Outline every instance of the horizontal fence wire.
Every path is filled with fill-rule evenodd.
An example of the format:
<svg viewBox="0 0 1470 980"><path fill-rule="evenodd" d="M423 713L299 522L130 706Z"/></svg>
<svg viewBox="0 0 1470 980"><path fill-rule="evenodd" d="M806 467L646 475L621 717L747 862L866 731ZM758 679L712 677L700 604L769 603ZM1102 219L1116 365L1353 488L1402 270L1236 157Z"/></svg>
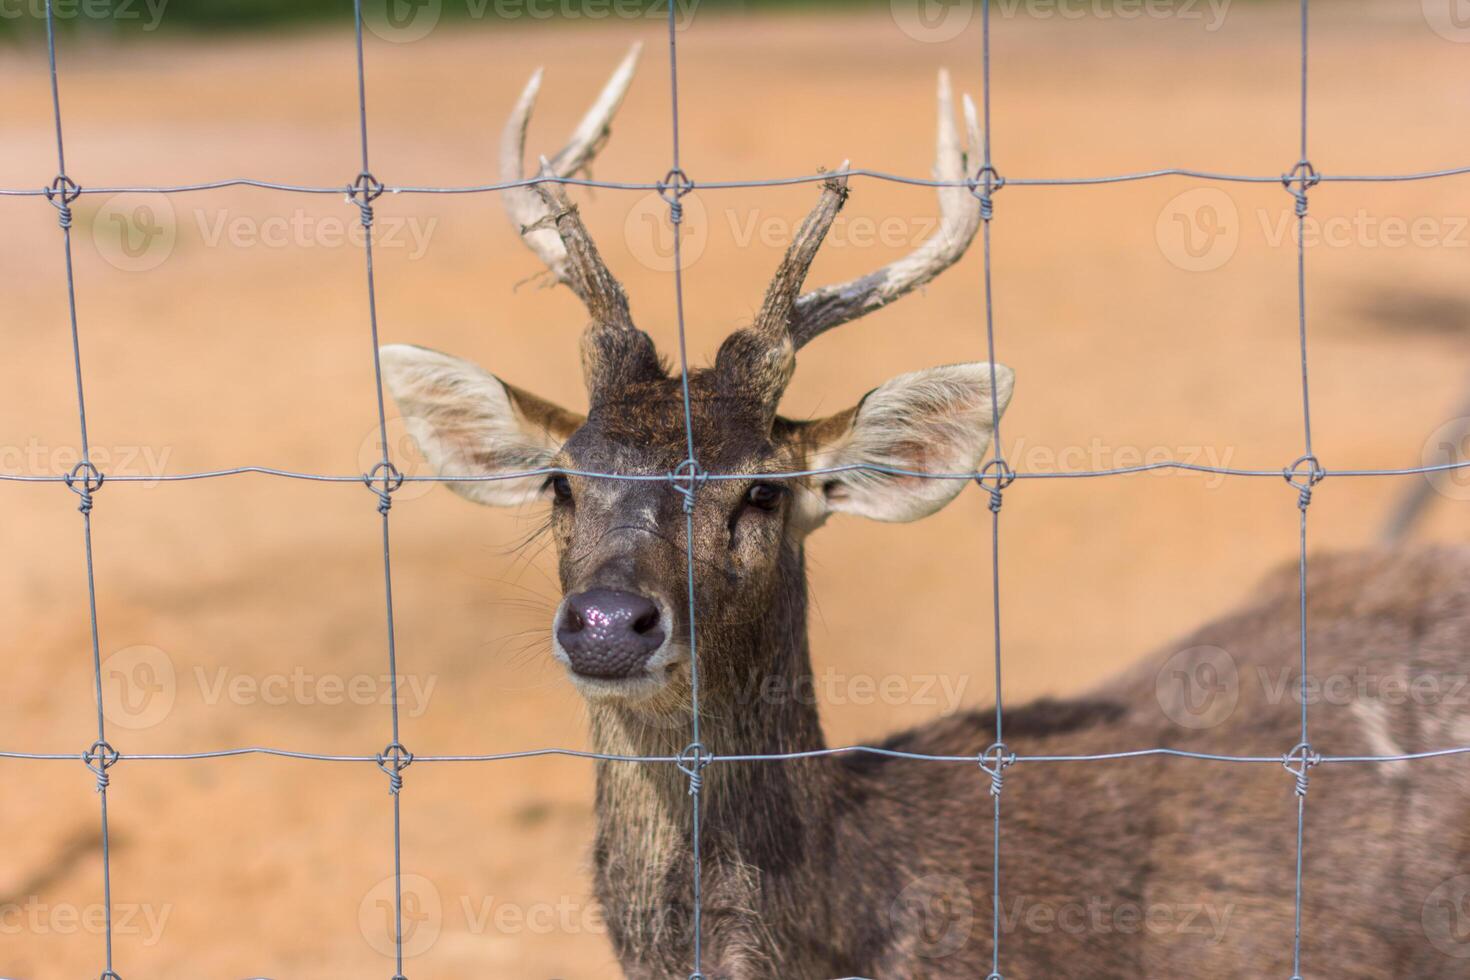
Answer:
<svg viewBox="0 0 1470 980"><path fill-rule="evenodd" d="M1011 471L1006 479L1088 479L1173 471L1236 477L1295 479L1292 468L1236 468L1169 460L1131 466L1092 470L1059 470ZM936 473L875 464L857 463L810 469L768 472L700 473L701 481L792 480L857 472L930 480L982 482L991 476L984 469L972 472ZM493 482L563 475L616 481L684 483L687 478L676 473L643 473L609 472L560 467L547 467L509 472L455 475L433 474L398 474L395 479L407 483L466 483ZM146 484L195 481L252 474L304 481L355 484L379 483L381 479L370 474L323 474L256 466L243 466L217 470L170 474L137 474L103 475L104 482ZM1470 459L1413 467L1389 468L1317 469L1318 481L1328 478L1394 477L1435 474L1470 468ZM39 483L67 483L75 480L72 474L26 474L0 473L0 481Z"/></svg>
<svg viewBox="0 0 1470 980"><path fill-rule="evenodd" d="M1030 755L1019 752L1008 756L1007 766L1015 764L1099 762L1161 757L1210 762L1281 765L1287 756L1252 756L1197 752L1173 748L1157 747L1101 753L1062 755ZM977 755L943 755L910 752L869 745L850 745L774 754L729 754L709 753L703 756L704 764L790 761L848 755L868 755L908 761L977 764ZM554 757L623 763L679 765L687 760L682 756L617 754L562 748L545 748L495 753L415 755L412 763L483 763ZM317 753L268 747L253 746L204 751L175 753L118 753L114 762L195 761L256 755L319 762L377 763L381 756ZM1411 762L1470 754L1470 746L1458 746L1412 753L1385 755L1319 755L1314 764L1353 764ZM0 751L0 759L77 762L79 754Z"/></svg>
<svg viewBox="0 0 1470 980"><path fill-rule="evenodd" d="M864 168L849 168L786 177L688 182L687 190L733 190L821 183L837 178L856 177L925 188L978 188L979 179L951 180L917 177ZM452 186L383 185L382 192L389 195L461 195L491 193L549 183L615 191L663 191L669 186L662 181L622 181L547 174L517 180L478 185ZM1091 186L1136 182L1172 177L1182 177L1205 181L1280 185L1289 175L1236 174L1181 168L1160 169L1112 175L1044 178L1005 177L1004 187L1058 187ZM351 194L351 185L303 185L249 178L232 178L178 185L121 185L78 188L80 195L133 193L178 194L242 187L303 194L334 195ZM1317 174L1315 180L1321 183L1400 183L1470 175L1470 165L1396 174ZM45 197L49 188L0 188L0 196Z"/></svg>
<svg viewBox="0 0 1470 980"><path fill-rule="evenodd" d="M0 188L0 197L43 198L56 209L62 234L82 461L67 474L0 473L0 482L61 483L78 496L83 519L97 739L83 753L0 750L0 760L82 762L93 775L100 798L103 892L107 912L104 980L122 980L114 970L107 794L112 768L123 763L262 757L314 762L373 764L387 774L394 816L393 849L395 980L403 980L401 818L400 793L409 764L484 763L555 757L610 763L674 765L689 777L694 812L690 842L694 858L692 980L702 980L700 828L701 772L705 767L861 755L916 762L973 765L990 777L994 807L992 972L986 980L1000 980L1000 772L1013 765L1122 762L1149 757L1215 763L1283 766L1296 777L1297 829L1293 980L1301 979L1303 847L1308 769L1320 765L1375 764L1426 761L1470 754L1470 745L1403 754L1337 755L1318 753L1309 740L1307 708L1307 513L1314 488L1325 479L1426 476L1470 467L1470 460L1412 467L1335 469L1323 466L1313 454L1308 372L1304 242L1300 233L1308 212L1307 190L1324 183L1399 183L1470 175L1470 165L1400 174L1318 174L1307 156L1308 0L1300 0L1300 159L1288 173L1256 176L1176 167L1092 177L1000 177L991 160L989 4L982 4L983 166L965 181L930 179L860 168L776 178L694 181L680 170L677 43L672 3L668 21L673 168L659 181L619 181L544 174L522 180L444 187L383 184L370 171L361 0L353 0L361 170L351 183L322 187L241 177L181 185L81 186L67 173L52 4L46 0L47 43L58 168L54 181L42 188ZM1278 468L1239 468L1172 460L1095 470L1012 470L1004 459L997 423L990 462L976 472L933 473L868 463L775 472L705 473L698 465L690 413L679 250L682 196L694 190L744 189L818 183L836 176L934 188L966 187L982 203L985 331L990 363L996 361L991 279L991 194L1002 187L1097 186L1178 177L1207 181L1281 185L1296 199L1298 308L1304 452L1293 464ZM697 657L691 653L692 711L691 745L678 755L629 755L561 748L543 748L480 754L413 754L400 741L389 527L392 493L405 482L472 483L568 475L597 479L668 483L685 501L691 649L697 640L692 523L699 485L705 481L796 480L852 472L929 480L974 481L991 496L996 741L979 755L935 755L862 744L769 754L725 754L701 745ZM625 473L546 467L503 474L401 474L389 455L372 262L373 203L386 194L448 195L490 193L541 184L557 184L618 191L657 191L669 205L676 253L674 282L688 458L673 472ZM1300 742L1281 755L1237 755L1152 747L1076 755L1014 753L1002 740L999 519L1003 491L1017 480L1102 478L1162 472L1282 479L1298 492L1301 709ZM261 466L239 466L198 472L107 475L91 463L71 247L72 203L86 195L125 193L185 194L239 187L303 194L342 195L359 209L364 230L368 320L373 347L381 459L370 473L335 475ZM127 753L112 746L106 738L91 531L94 496L105 484L157 484L215 479L245 475L368 486L377 496L381 519L392 741L372 754L332 754L263 746L167 753Z"/></svg>

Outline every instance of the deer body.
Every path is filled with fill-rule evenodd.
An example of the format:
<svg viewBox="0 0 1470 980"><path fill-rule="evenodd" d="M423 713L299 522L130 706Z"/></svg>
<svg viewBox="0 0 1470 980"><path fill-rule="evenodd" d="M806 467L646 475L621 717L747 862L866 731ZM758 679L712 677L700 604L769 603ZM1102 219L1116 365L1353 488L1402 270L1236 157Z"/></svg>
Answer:
<svg viewBox="0 0 1470 980"><path fill-rule="evenodd" d="M1292 775L1275 766L1148 757L1116 762L1022 763L1007 770L1002 798L1001 970L1006 977L1088 979L1290 977L1294 904L1295 800ZM716 762L704 771L705 973L720 978L984 978L991 968L991 782L974 766L853 755L775 764ZM1469 870L1470 782L1460 758L1405 763L1337 764L1313 768L1307 804L1303 974L1352 980L1463 977L1466 962L1430 943L1438 922L1455 923L1465 891L1443 886ZM1314 557L1309 585L1311 677L1351 680L1351 692L1308 699L1313 745L1334 756L1432 752L1470 737L1470 692L1463 690L1470 637L1470 553L1444 550L1397 557L1385 554ZM1294 567L1268 583L1253 601L1083 698L1010 707L1004 713L1006 743L1023 758L1166 747L1233 755L1279 755L1298 739L1297 601ZM601 763L598 776L597 890L629 978L680 977L689 970L690 807L684 776L670 768ZM1240 699L1220 724L1184 729L1160 710L1159 676L1180 649L1233 650ZM815 707L792 704L788 712L743 711L744 724L710 724L708 741L730 755L823 747ZM906 752L978 756L995 737L992 711L951 716L880 743ZM677 754L687 734L633 727L599 715L593 731L599 751ZM808 670L803 632L790 648L793 670ZM1463 935L1451 951L1470 952Z"/></svg>
<svg viewBox="0 0 1470 980"><path fill-rule="evenodd" d="M423 453L456 492L480 504L548 503L564 598L553 622L553 651L590 707L594 748L614 756L678 756L690 743L696 656L703 747L721 758L702 769L702 973L706 980L984 978L991 972L992 782L976 765L856 755L741 762L729 758L823 749L817 705L790 692L811 691L803 543L833 514L910 522L949 504L981 465L1014 380L1002 365L960 364L900 375L829 418L793 421L777 413L799 349L822 332L885 305L933 278L962 255L981 224L980 203L962 183L976 161L961 150L947 80L941 73L936 168L941 217L937 232L911 254L859 279L801 293L807 270L848 193L843 176L830 178L780 263L752 324L728 336L712 365L672 379L558 183L591 161L632 76L637 50L627 57L563 151L542 163L542 182L502 192L514 226L555 278L580 297L591 318L581 348L590 401L585 415L554 406L456 357L404 345L381 350L382 373ZM1294 778L1272 762L1299 741L1296 669L1300 626L1295 578L1272 585L1250 606L1085 698L1007 708L1004 741L1022 760L1005 773L1000 878L1000 971L1011 980L1291 976L1297 813ZM1336 979L1463 976L1470 956L1470 905L1465 766L1452 756L1413 764L1331 764L1314 768L1306 812L1304 970ZM1433 703L1368 695L1313 707L1311 747L1324 755L1393 755L1470 742L1470 691L1453 690L1470 636L1470 556L1447 551L1420 557L1366 557L1313 561L1309 637L1314 675L1429 683L1445 696ZM597 765L595 885L624 974L636 980L688 977L693 963L693 806L687 774L669 763L602 762ZM993 714L953 716L888 740L892 749L977 759L996 736ZM1267 758L1264 765L1166 758L1073 762L1034 759L1156 747ZM502 137L501 179L517 183L539 72L519 101ZM970 149L980 145L973 106L964 102ZM698 616L687 615L691 578Z"/></svg>

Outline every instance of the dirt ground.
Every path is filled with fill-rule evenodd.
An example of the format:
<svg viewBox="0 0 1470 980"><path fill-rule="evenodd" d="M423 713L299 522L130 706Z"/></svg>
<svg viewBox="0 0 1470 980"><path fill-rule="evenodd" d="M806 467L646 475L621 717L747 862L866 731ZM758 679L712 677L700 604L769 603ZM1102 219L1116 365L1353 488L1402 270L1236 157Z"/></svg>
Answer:
<svg viewBox="0 0 1470 980"><path fill-rule="evenodd" d="M1092 469L1166 456L1269 469L1299 456L1302 441L1291 198L1279 185L1204 184L1184 178L1086 188L1005 188L995 200L995 312L999 357L1019 373L1004 440L1017 469ZM356 474L372 461L375 412L361 251L344 237L357 213L339 197L228 190L143 200L86 197L77 207L76 281L91 437L104 471L148 475L249 464ZM106 485L93 512L108 738L124 752L171 752L259 745L358 755L389 741L383 601L374 498L364 488L245 476L191 483ZM386 778L371 765L250 758L118 765L110 789L117 970L124 978L387 977L385 905L392 825ZM1168 475L1018 484L1004 506L1005 697L1080 691L1235 602L1295 549L1295 493L1278 481ZM1297 160L1295 7L1241 2L1224 17L1050 17L1025 4L996 13L995 159L1010 176L1084 176L1175 165L1274 175ZM1313 192L1308 302L1316 450L1327 467L1400 466L1438 459L1469 380L1470 177L1416 183L1323 185ZM326 29L301 38L99 46L67 41L61 53L68 168L83 185L167 184L243 175L310 184L343 184L358 171L351 35ZM840 162L918 175L930 166L935 69L979 94L978 15L952 40L916 40L883 12L695 17L680 37L684 168L696 181L793 174ZM591 766L572 759L413 767L402 800L411 977L608 977L616 971L588 894ZM540 543L518 550L538 516L479 510L442 489L409 487L392 510L398 657L404 680L403 742L420 754L585 746L584 710L546 653L555 584ZM835 521L810 544L818 688L833 741L857 740L992 699L986 501L973 488L942 514L914 527ZM389 184L488 183L499 126L529 72L548 68L532 143L552 150L630 41L646 41L645 60L597 176L650 180L669 168L668 105L660 22L446 24L411 44L367 38L372 167ZM537 271L490 196L390 196L379 202L378 299L382 337L462 354L539 393L580 407L575 300L522 282ZM1470 49L1429 28L1418 4L1325 4L1314 20L1311 159L1325 173L1405 172L1470 163ZM96 730L81 533L75 497L58 484L0 483L2 748L79 753ZM82 763L0 761L0 975L43 980L102 972L97 799ZM64 473L79 445L59 236L44 200L1 197L0 448L6 473ZM785 406L795 416L835 411L896 372L984 356L979 257L975 254L924 292L808 347ZM696 359L751 313L811 187L699 192L690 204L689 333ZM645 328L673 350L673 286L647 194L578 195ZM861 180L813 279L847 278L900 254L928 230L934 198L924 189ZM44 63L33 48L0 58L0 187L40 187L56 171ZM1407 480L1341 478L1322 485L1310 512L1314 549L1370 546ZM1417 539L1460 540L1470 527L1464 482L1442 479ZM163 236L122 242L120 218Z"/></svg>

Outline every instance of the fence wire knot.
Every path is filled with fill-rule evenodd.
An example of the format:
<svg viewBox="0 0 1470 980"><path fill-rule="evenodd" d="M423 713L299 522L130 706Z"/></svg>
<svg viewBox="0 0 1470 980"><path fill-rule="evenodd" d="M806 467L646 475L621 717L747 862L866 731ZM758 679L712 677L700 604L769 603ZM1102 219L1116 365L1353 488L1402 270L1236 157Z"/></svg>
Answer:
<svg viewBox="0 0 1470 980"><path fill-rule="evenodd" d="M93 494L102 487L105 477L91 462L85 460L76 464L63 479L67 487L79 497L78 510L84 514L90 514L93 506Z"/></svg>
<svg viewBox="0 0 1470 980"><path fill-rule="evenodd" d="M404 481L404 475L389 461L385 460L375 465L369 472L363 475L364 484L379 498L378 510L380 514L387 515L392 505L391 494L400 488Z"/></svg>
<svg viewBox="0 0 1470 980"><path fill-rule="evenodd" d="M1322 759L1321 755L1313 750L1309 743L1303 742L1293 747L1282 759L1282 766L1295 777L1295 794L1300 797L1306 797L1308 790L1309 770L1320 763Z"/></svg>
<svg viewBox="0 0 1470 980"><path fill-rule="evenodd" d="M1016 474L1002 457L996 457L985 464L975 478L975 482L990 495L989 507L992 513L999 513L1003 502L1002 493L1016 480Z"/></svg>
<svg viewBox="0 0 1470 980"><path fill-rule="evenodd" d="M685 747L678 755L676 764L677 768L689 778L689 795L697 795L702 788L702 769L712 761L712 757L701 743L695 742Z"/></svg>
<svg viewBox="0 0 1470 980"><path fill-rule="evenodd" d="M57 176L45 190L45 195L49 203L57 209L59 226L63 229L70 229L72 225L73 215L70 205L81 195L81 187L68 176L62 174Z"/></svg>
<svg viewBox="0 0 1470 980"><path fill-rule="evenodd" d="M89 770L96 776L96 791L100 793L105 791L111 781L107 770L121 758L119 752L103 739L98 739L80 757Z"/></svg>
<svg viewBox="0 0 1470 980"><path fill-rule="evenodd" d="M657 185L657 193L670 206L670 221L676 225L682 222L683 210L682 197L694 190L694 182L680 169L676 168L669 171Z"/></svg>
<svg viewBox="0 0 1470 980"><path fill-rule="evenodd" d="M371 229L375 215L371 204L384 193L384 185L370 171L362 171L348 187L346 197L347 201L359 207L361 222L364 228Z"/></svg>
<svg viewBox="0 0 1470 980"><path fill-rule="evenodd" d="M1311 163L1305 159L1301 159L1289 173L1283 175L1282 180L1283 184L1296 201L1295 215L1299 218L1305 218L1308 212L1307 191L1319 184L1321 178Z"/></svg>
<svg viewBox="0 0 1470 980"><path fill-rule="evenodd" d="M1313 488L1328 475L1314 455L1307 454L1298 458L1287 468L1283 470L1283 479L1299 492L1298 506L1304 512L1311 503Z"/></svg>
<svg viewBox="0 0 1470 980"><path fill-rule="evenodd" d="M381 771L388 775L390 783L390 794L397 795L403 787L402 773L414 760L413 754L402 745L395 741L386 746L384 750L377 755L376 762Z"/></svg>
<svg viewBox="0 0 1470 980"><path fill-rule="evenodd" d="M696 490L708 480L708 473L701 468L695 459L687 458L666 475L673 490L682 496L684 513L693 514Z"/></svg>
<svg viewBox="0 0 1470 980"><path fill-rule="evenodd" d="M977 759L978 767L989 776L991 782L990 795L994 797L1000 797L1003 787L1003 770L1016 762L1016 757L1003 742L996 742L983 751Z"/></svg>
<svg viewBox="0 0 1470 980"><path fill-rule="evenodd" d="M993 216L993 203L992 196L1004 187L1006 182L991 164L986 163L968 182L970 192L980 200L981 216L984 221L990 221Z"/></svg>

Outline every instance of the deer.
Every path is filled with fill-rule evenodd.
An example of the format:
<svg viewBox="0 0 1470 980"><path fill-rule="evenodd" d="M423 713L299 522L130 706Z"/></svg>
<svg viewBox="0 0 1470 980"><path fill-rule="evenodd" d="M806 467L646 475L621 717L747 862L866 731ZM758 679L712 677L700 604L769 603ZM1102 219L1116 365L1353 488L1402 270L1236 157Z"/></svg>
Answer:
<svg viewBox="0 0 1470 980"><path fill-rule="evenodd" d="M1296 566L1268 579L1247 603L1083 695L1005 707L998 750L996 709L960 711L874 743L882 752L828 753L816 698L769 693L811 691L804 541L835 515L912 522L948 506L969 482L913 475L977 473L1014 388L1011 369L970 362L904 374L877 385L853 406L824 418L790 419L777 411L800 350L816 337L917 290L965 255L983 219L967 183L980 145L972 101L963 99L967 145L961 144L949 77L939 73L935 172L941 221L913 252L854 280L803 291L808 269L849 193L844 169L821 181L818 201L794 234L750 323L728 334L710 365L671 375L558 179L527 180L525 136L541 80L537 71L515 105L501 136L499 168L507 217L553 280L578 296L590 318L580 344L588 410L562 408L460 358L407 344L381 347L382 375L423 455L454 492L481 506L547 506L563 596L552 620L552 653L586 701L596 765L593 889L624 976L637 980L695 976L691 773L701 779L701 980L1214 978L1316 976L1338 979L1462 977L1470 966L1470 769L1456 757L1356 763L1470 743L1463 681L1470 641L1470 555L1456 549L1314 556L1300 610ZM567 178L584 170L605 142L636 67L637 48L624 59L560 153L540 159L538 177ZM1314 679L1370 678L1369 692L1311 699L1311 742L1295 756L1302 685L1296 650L1304 628ZM696 650L705 766L629 763L620 757L689 759L692 650ZM1161 756L1075 761L1080 756L1153 748L1258 759L1252 764ZM687 457L684 385L698 466L740 479L672 482ZM1294 961L1298 807L1304 807L1300 971ZM992 840L992 808L1004 810L999 847ZM905 667L922 661L923 651L894 650ZM728 761L731 757L787 754L785 761ZM698 605L691 645L687 581ZM905 754L948 757L961 763L912 761ZM1440 696L1389 697L1390 687Z"/></svg>

